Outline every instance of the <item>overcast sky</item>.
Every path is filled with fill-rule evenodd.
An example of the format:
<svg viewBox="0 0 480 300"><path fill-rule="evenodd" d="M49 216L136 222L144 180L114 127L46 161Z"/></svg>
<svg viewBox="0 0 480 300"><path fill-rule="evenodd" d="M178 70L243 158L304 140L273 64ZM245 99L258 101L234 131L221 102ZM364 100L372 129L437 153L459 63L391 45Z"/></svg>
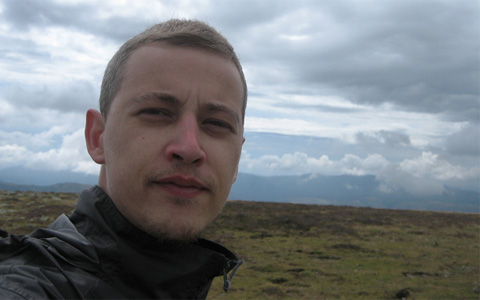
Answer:
<svg viewBox="0 0 480 300"><path fill-rule="evenodd" d="M99 169L91 160L85 149L83 130L86 109L98 107L99 87L106 63L124 41L150 25L171 18L194 18L206 21L226 36L235 48L244 68L249 88L249 99L245 127L246 140L240 165L240 172L264 175L319 173L330 175L348 174L377 176L385 192L403 188L415 193L443 193L443 184L479 190L480 177L480 2L475 0L435 0L283 1L279 0L147 1L93 0L89 1L19 0L0 0L0 169L19 166L27 168L97 173Z"/></svg>

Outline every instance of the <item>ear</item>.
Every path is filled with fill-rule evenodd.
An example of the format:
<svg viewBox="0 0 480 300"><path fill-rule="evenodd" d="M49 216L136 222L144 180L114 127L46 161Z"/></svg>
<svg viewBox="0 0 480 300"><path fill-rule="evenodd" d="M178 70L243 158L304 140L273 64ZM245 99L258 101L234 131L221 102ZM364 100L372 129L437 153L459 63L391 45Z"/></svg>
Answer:
<svg viewBox="0 0 480 300"><path fill-rule="evenodd" d="M104 164L105 162L103 143L103 133L105 128L105 124L104 119L101 113L93 109L89 109L86 115L85 136L87 147L88 152L91 157L96 163L100 164Z"/></svg>
<svg viewBox="0 0 480 300"><path fill-rule="evenodd" d="M236 182L238 175L238 164L235 171L235 173L233 181L232 185L233 184ZM245 137L243 137L242 146L242 148L245 141Z"/></svg>

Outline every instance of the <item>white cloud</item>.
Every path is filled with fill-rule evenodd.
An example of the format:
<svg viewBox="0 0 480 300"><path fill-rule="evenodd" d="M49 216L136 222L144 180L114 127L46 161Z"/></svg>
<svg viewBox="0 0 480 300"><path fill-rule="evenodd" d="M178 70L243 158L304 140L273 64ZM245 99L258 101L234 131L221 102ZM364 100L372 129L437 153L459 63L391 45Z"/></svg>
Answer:
<svg viewBox="0 0 480 300"><path fill-rule="evenodd" d="M14 144L12 145L0 145L0 165L7 167L25 163L25 159L33 154L33 153L27 150L26 147Z"/></svg>
<svg viewBox="0 0 480 300"><path fill-rule="evenodd" d="M26 147L32 151L43 151L48 148L53 147L57 147L61 142L64 136L83 127L85 118L84 114L56 112L43 108L26 107L20 110L17 106L14 113L0 120L0 145L4 145L15 144Z"/></svg>
<svg viewBox="0 0 480 300"><path fill-rule="evenodd" d="M35 28L25 33L13 33L1 36L4 40L8 38L14 49L7 49L2 64L2 73L5 79L30 85L55 84L61 84L68 80L79 80L88 81L95 85L101 78L105 65L118 46L107 42L102 39L89 34L58 27L48 27L44 28ZM18 51L13 51L16 47Z"/></svg>
<svg viewBox="0 0 480 300"><path fill-rule="evenodd" d="M370 155L363 159L355 155L348 154L338 163L338 167L342 167L341 168L343 174L358 175L376 174L385 167L388 163L386 159L382 156L378 154L374 154Z"/></svg>
<svg viewBox="0 0 480 300"><path fill-rule="evenodd" d="M89 174L98 174L99 168L90 158L86 150L83 129L78 129L76 131L62 135L62 140L61 145L57 148L51 148L46 151L34 151L30 150L25 146L14 144L5 144L0 146L0 165L4 168L22 165L30 169L43 170L71 170L75 172L81 172ZM53 133L47 132L43 135L45 136Z"/></svg>
<svg viewBox="0 0 480 300"><path fill-rule="evenodd" d="M292 154L285 154L281 156L275 155L265 155L258 158L253 158L244 150L240 163L241 171L246 172L254 170L258 172L270 175L293 174L318 173L330 175L338 175L342 174L359 175L375 174L385 167L388 163L385 158L378 154L369 155L363 159L357 156L350 154L345 155L342 159L337 161L331 160L328 156L324 155L317 157L311 157L302 152L296 152Z"/></svg>
<svg viewBox="0 0 480 300"><path fill-rule="evenodd" d="M402 189L415 195L438 195L444 191L443 185L456 181L467 180L475 182L480 176L480 168L476 167L467 168L460 166L456 166L438 158L438 155L426 151L414 159L406 159L399 163L390 162L380 154L372 154L362 158L352 154L347 154L339 160L333 160L325 155L318 157L311 157L301 152L296 152L292 154L276 155L265 155L254 159L244 150L240 164L240 172L255 171L263 175L296 175L310 173L316 173L330 175L340 175L345 174L358 176L367 175L375 175L381 184L379 189L384 192L390 192Z"/></svg>
<svg viewBox="0 0 480 300"><path fill-rule="evenodd" d="M399 164L399 168L404 171L417 177L426 177L428 176L443 181L468 179L480 176L480 168L478 166L473 166L469 168L453 165L447 161L439 159L437 154L429 152L423 152L421 156L415 159L407 159Z"/></svg>
<svg viewBox="0 0 480 300"><path fill-rule="evenodd" d="M38 152L27 162L27 166L34 169L55 170L68 170L72 169L75 170L81 162L91 161L91 159L86 151L84 136L84 129L80 129L72 133L64 135L62 143L60 147L56 149L51 149L45 152Z"/></svg>
<svg viewBox="0 0 480 300"><path fill-rule="evenodd" d="M298 91L283 91L284 93L278 92L259 95L252 95L249 99L246 115L245 126L245 131L278 133L290 135L302 135L335 138L352 143L358 142L358 132L362 133L365 137L372 136L387 144L398 143L415 146L422 149L431 145L442 146L445 137L454 133L466 126L466 122L454 122L444 119L440 116L423 112L402 111L392 104L383 104L374 106L355 104L341 97L331 96L320 94L315 95L307 94L302 94ZM284 87L279 87L280 91Z"/></svg>
<svg viewBox="0 0 480 300"><path fill-rule="evenodd" d="M403 170L397 165L391 164L377 175L377 179L380 183L379 189L381 192L390 193L402 189L410 194L423 196L428 195L440 195L445 191L442 183L429 178L416 176Z"/></svg>

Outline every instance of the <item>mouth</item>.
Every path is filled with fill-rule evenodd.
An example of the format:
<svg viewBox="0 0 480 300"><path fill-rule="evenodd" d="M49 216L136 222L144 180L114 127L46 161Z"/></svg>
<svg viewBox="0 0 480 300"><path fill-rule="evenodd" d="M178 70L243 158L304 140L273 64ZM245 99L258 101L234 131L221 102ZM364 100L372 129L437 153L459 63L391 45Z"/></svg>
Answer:
<svg viewBox="0 0 480 300"><path fill-rule="evenodd" d="M165 191L173 196L177 197L188 198L193 198L203 193L208 191L207 187L195 178L188 176L180 175L176 175L163 178L153 181L153 183Z"/></svg>

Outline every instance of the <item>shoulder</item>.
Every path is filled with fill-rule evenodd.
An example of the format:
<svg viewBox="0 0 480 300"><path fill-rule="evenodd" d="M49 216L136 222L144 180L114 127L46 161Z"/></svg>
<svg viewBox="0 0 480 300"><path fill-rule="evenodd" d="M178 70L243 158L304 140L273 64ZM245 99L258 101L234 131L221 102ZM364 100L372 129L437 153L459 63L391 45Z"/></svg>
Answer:
<svg viewBox="0 0 480 300"><path fill-rule="evenodd" d="M14 287L12 287L5 283L1 277L0 278L0 289L0 299L7 299L11 300L24 299L36 299L31 294L27 293L23 290L19 290Z"/></svg>
<svg viewBox="0 0 480 300"><path fill-rule="evenodd" d="M0 299L45 299L52 298L57 294L53 288L54 287L40 267L35 265L29 265L29 263L37 261L42 257L23 243L24 236L9 235L8 237L0 239ZM53 295L50 298L49 294Z"/></svg>
<svg viewBox="0 0 480 300"><path fill-rule="evenodd" d="M5 259L0 259L0 299L62 299L103 298L109 295L117 295L117 298L125 298L117 290L84 268L72 264L81 264L81 260L73 261L67 261L65 256L60 257L60 253L50 245L45 248L41 241L33 240L34 244L43 248L36 248L30 245L24 249L20 247L16 251L4 252L0 253Z"/></svg>
<svg viewBox="0 0 480 300"><path fill-rule="evenodd" d="M33 271L34 272L23 270L19 273L14 267L10 266L8 274L0 274L0 299L60 299L62 298L58 291L48 284L41 272ZM0 272L5 272L5 266L0 266Z"/></svg>
<svg viewBox="0 0 480 300"><path fill-rule="evenodd" d="M0 299L52 299L79 298L77 288L69 277L75 278L79 276L85 277L92 276L86 272L71 265L70 261L73 251L78 250L70 242L76 238L61 230L39 229L28 235L9 234L2 231L0 239ZM81 256L79 260L85 259Z"/></svg>
<svg viewBox="0 0 480 300"><path fill-rule="evenodd" d="M31 238L27 235L19 235L2 233L2 238L0 238L0 299L45 299L62 298L58 290L55 286L60 283L51 282L56 277L52 273L52 269L48 267L48 262L36 248L32 247Z"/></svg>
<svg viewBox="0 0 480 300"><path fill-rule="evenodd" d="M2 233L0 239L0 299L59 299L106 298L110 297L125 298L112 286L98 277L101 272L99 265L99 261L94 248L84 236L80 234L66 216L61 216L47 229L39 229L28 235L19 235Z"/></svg>

